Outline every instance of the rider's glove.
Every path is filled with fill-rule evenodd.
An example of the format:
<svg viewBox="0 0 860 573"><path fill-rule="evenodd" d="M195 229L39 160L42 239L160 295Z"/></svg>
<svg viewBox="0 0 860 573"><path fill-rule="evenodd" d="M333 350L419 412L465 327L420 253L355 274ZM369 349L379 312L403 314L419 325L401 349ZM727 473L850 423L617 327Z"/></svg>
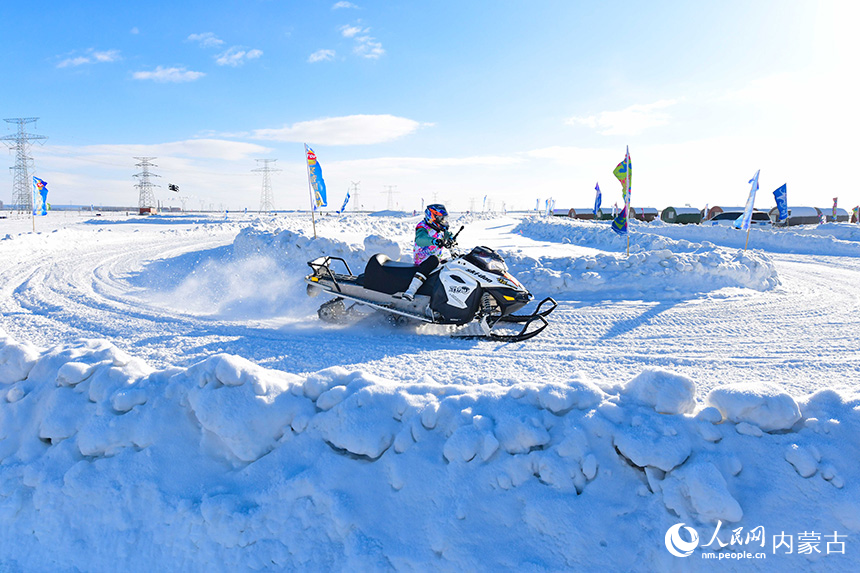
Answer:
<svg viewBox="0 0 860 573"><path fill-rule="evenodd" d="M445 242L444 239L442 239L438 238L434 240L434 244L438 247L443 247L445 246Z"/></svg>

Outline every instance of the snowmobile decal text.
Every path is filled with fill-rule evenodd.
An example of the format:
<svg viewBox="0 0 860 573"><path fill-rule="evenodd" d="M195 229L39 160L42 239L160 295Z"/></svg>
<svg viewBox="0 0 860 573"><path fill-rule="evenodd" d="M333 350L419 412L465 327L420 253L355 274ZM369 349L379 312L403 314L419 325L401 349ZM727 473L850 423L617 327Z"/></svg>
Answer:
<svg viewBox="0 0 860 573"><path fill-rule="evenodd" d="M465 271L476 276L482 280L486 282L494 282L495 279L482 274L472 268L464 267Z"/></svg>

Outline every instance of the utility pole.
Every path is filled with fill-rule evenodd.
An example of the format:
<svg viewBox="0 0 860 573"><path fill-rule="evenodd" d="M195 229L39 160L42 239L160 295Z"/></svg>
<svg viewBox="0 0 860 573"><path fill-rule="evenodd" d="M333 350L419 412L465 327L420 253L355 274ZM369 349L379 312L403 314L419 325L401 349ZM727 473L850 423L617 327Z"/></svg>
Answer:
<svg viewBox="0 0 860 573"><path fill-rule="evenodd" d="M270 163L274 163L277 159L257 159L256 162L262 162L263 166L252 170L252 172L261 172L263 176L261 199L259 211L261 213L274 211L273 197L270 177L270 173L281 171L280 169L276 169L269 166Z"/></svg>
<svg viewBox="0 0 860 573"><path fill-rule="evenodd" d="M159 175L150 172L149 168L158 166L150 162L157 157L133 157L141 162L134 165L141 168L141 172L133 175L133 177L138 178L140 182L134 186L139 189L139 208L143 209L151 207L155 207L155 200L152 188L159 185L151 183L149 177L159 177Z"/></svg>
<svg viewBox="0 0 860 573"><path fill-rule="evenodd" d="M15 149L16 159L15 166L10 168L13 173L13 197L19 213L33 212L33 202L32 183L29 178L28 168L32 163L32 158L28 156L28 151L33 141L43 144L47 137L28 133L24 130L27 123L35 123L38 118L14 118L3 120L8 123L17 125L17 134L0 137L1 141L11 149Z"/></svg>
<svg viewBox="0 0 860 573"><path fill-rule="evenodd" d="M394 186L388 185L390 186L385 186L388 197L387 204L387 210L393 210L393 195L397 193L394 189L398 186Z"/></svg>

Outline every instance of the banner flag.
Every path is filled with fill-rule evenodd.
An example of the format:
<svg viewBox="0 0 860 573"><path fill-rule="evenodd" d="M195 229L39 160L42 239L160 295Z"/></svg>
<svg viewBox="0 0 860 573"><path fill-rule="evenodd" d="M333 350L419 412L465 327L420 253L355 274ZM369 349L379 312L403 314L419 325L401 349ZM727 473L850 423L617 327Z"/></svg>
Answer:
<svg viewBox="0 0 860 573"><path fill-rule="evenodd" d="M601 207L602 197L601 193L598 182L595 187L596 192L596 196L595 201L593 213L596 220L598 215L598 211Z"/></svg>
<svg viewBox="0 0 860 573"><path fill-rule="evenodd" d="M612 230L619 234L623 236L628 233L628 227L627 206L625 205L622 209L620 213L613 221L611 226Z"/></svg>
<svg viewBox="0 0 860 573"><path fill-rule="evenodd" d="M350 194L348 189L342 207L337 212L338 214L342 213L345 209L350 198Z"/></svg>
<svg viewBox="0 0 860 573"><path fill-rule="evenodd" d="M47 183L43 180L34 176L33 178L34 190L34 199L35 199L37 194L41 199L41 207L37 212L37 201L35 200L34 201L33 216L37 215L46 216L48 207L47 202L47 196L48 192Z"/></svg>
<svg viewBox="0 0 860 573"><path fill-rule="evenodd" d="M629 205L630 199L630 187L632 171L632 166L628 150L623 161L619 163L613 172L614 176L622 183L622 193L625 204Z"/></svg>
<svg viewBox="0 0 860 573"><path fill-rule="evenodd" d="M837 216L837 209L838 197L834 197L833 199L832 216L835 223Z"/></svg>
<svg viewBox="0 0 860 573"><path fill-rule="evenodd" d="M612 223L612 229L620 235L626 235L628 232L628 217L630 208L632 169L628 148L625 154L624 160L618 164L613 173L622 185L622 193L624 201L624 205L621 211Z"/></svg>
<svg viewBox="0 0 860 573"><path fill-rule="evenodd" d="M784 184L773 192L775 199L779 215L778 216L778 222L783 222L788 218L787 195L787 184Z"/></svg>
<svg viewBox="0 0 860 573"><path fill-rule="evenodd" d="M758 182L760 170L758 170L753 178L749 181L752 185L748 199L743 213L734 223L734 227L741 230L749 230L756 193L759 187L759 182Z"/></svg>
<svg viewBox="0 0 860 573"><path fill-rule="evenodd" d="M320 165L314 152L307 144L305 144L306 156L307 160L309 181L313 196L313 207L315 211L318 207L327 207L326 188Z"/></svg>

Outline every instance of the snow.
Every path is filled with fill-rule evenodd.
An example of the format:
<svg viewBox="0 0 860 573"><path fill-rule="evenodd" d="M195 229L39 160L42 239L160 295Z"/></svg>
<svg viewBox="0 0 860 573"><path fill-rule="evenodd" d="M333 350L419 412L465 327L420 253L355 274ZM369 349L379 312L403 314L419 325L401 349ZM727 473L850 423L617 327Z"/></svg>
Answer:
<svg viewBox="0 0 860 573"><path fill-rule="evenodd" d="M392 328L370 314L353 325L320 324L314 310L324 299L306 297L303 278L309 260L324 254L343 257L356 273L377 252L408 261L414 217L382 214L321 217L314 240L310 221L299 215L268 217L47 218L36 220L0 220L0 435L0 571L296 570L569 570L856 570L860 564L860 414L857 281L860 234L856 226L832 223L808 228L754 229L744 254L744 234L729 228L634 224L630 248L603 223L484 215L453 217L462 245L485 244L500 251L517 277L539 298L550 295L560 301L547 330L524 344L453 340L430 328ZM688 558L667 552L667 532L679 523L696 531L699 541ZM704 555L766 552L766 559L734 559L715 565ZM818 551L801 552L801 534L819 535ZM778 534L793 535L794 552L773 548ZM764 543L738 541L764 527Z"/></svg>

